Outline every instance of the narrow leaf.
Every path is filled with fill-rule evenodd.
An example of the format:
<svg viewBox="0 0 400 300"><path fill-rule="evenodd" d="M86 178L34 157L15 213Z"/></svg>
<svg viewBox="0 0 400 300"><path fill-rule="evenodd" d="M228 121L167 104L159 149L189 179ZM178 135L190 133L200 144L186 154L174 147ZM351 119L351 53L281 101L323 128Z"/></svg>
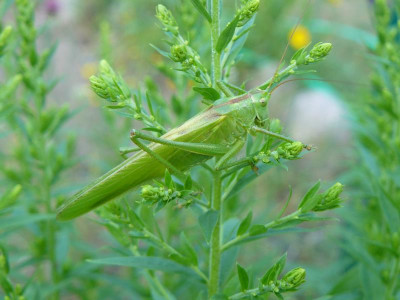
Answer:
<svg viewBox="0 0 400 300"><path fill-rule="evenodd" d="M237 233L237 236L244 235L242 234L246 233L249 228L251 224L252 218L252 212L250 211L245 218L246 219L243 219L239 226Z"/></svg>
<svg viewBox="0 0 400 300"><path fill-rule="evenodd" d="M202 95L204 99L214 101L220 99L220 95L216 89L211 88L193 87L193 90L198 93Z"/></svg>
<svg viewBox="0 0 400 300"><path fill-rule="evenodd" d="M231 22L230 21L220 35L217 42L216 48L217 52L221 53L228 45L229 43L232 39L234 35L239 19L239 15L237 15Z"/></svg>
<svg viewBox="0 0 400 300"><path fill-rule="evenodd" d="M272 281L273 282L275 282L282 271L286 263L287 253L283 254L278 260L264 275L261 280L261 281L264 285L268 284Z"/></svg>
<svg viewBox="0 0 400 300"><path fill-rule="evenodd" d="M202 3L198 0L191 0L191 1L193 5L198 11L198 12L206 18L209 23L213 22L212 21L211 17L209 13Z"/></svg>
<svg viewBox="0 0 400 300"><path fill-rule="evenodd" d="M317 205L318 197L315 197L316 193L319 191L320 185L320 181L318 181L313 187L309 189L305 196L303 198L298 208L302 210L302 212L306 212L311 210Z"/></svg>
<svg viewBox="0 0 400 300"><path fill-rule="evenodd" d="M241 286L241 290L244 291L248 289L249 285L249 277L245 269L237 263L237 269L239 281Z"/></svg>
<svg viewBox="0 0 400 300"><path fill-rule="evenodd" d="M214 210L210 210L205 213L199 217L199 223L202 229L204 235L207 242L209 242L211 237L212 232L218 220L218 212Z"/></svg>
<svg viewBox="0 0 400 300"><path fill-rule="evenodd" d="M198 260L196 252L194 248L189 241L183 231L180 236L181 243L183 248L183 251L187 257L188 257L190 262L192 265L197 266L198 264Z"/></svg>

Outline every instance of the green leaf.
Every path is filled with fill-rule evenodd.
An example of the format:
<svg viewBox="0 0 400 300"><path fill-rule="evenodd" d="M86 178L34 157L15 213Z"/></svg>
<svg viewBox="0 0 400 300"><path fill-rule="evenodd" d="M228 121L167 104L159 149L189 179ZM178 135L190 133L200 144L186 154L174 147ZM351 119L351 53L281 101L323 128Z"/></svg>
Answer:
<svg viewBox="0 0 400 300"><path fill-rule="evenodd" d="M213 22L212 21L211 17L209 13L202 3L198 0L191 0L191 1L193 5L198 11L198 12L206 18L209 23Z"/></svg>
<svg viewBox="0 0 400 300"><path fill-rule="evenodd" d="M0 221L0 229L9 229L17 227L24 226L28 224L46 220L55 219L55 215L53 214L40 214L36 215L18 215L7 217L1 218Z"/></svg>
<svg viewBox="0 0 400 300"><path fill-rule="evenodd" d="M193 87L193 90L198 93L200 94L207 100L215 101L221 98L219 93L218 92L218 91L213 88Z"/></svg>
<svg viewBox="0 0 400 300"><path fill-rule="evenodd" d="M230 250L224 252L221 257L221 263L220 280L220 284L221 286L225 286L232 277L232 273L233 273L239 251L239 247L235 247L235 248L228 249Z"/></svg>
<svg viewBox="0 0 400 300"><path fill-rule="evenodd" d="M166 186L169 188L173 188L173 183L171 175L166 167L165 172L164 181Z"/></svg>
<svg viewBox="0 0 400 300"><path fill-rule="evenodd" d="M391 201L390 197L378 182L377 186L379 198L379 204L382 211L383 216L390 229L392 233L398 232L398 231L400 227L400 212L394 204L393 206L393 200Z"/></svg>
<svg viewBox="0 0 400 300"><path fill-rule="evenodd" d="M237 263L237 269L239 281L241 286L241 290L244 291L248 289L249 285L249 277L245 269Z"/></svg>
<svg viewBox="0 0 400 300"><path fill-rule="evenodd" d="M199 223L202 229L204 235L207 242L209 242L211 238L212 232L214 228L217 223L219 215L217 211L213 210L210 210L205 213L199 217Z"/></svg>
<svg viewBox="0 0 400 300"><path fill-rule="evenodd" d="M383 295L385 294L385 289L387 289L382 281L381 276L379 276L379 273L375 273L370 271L367 266L366 266L362 264L359 267L359 273L360 281L362 285L362 290L364 295L363 299L376 300L381 300Z"/></svg>
<svg viewBox="0 0 400 300"><path fill-rule="evenodd" d="M237 15L231 22L230 21L220 35L218 39L216 47L216 51L220 53L226 48L232 39L234 35L239 19L239 15Z"/></svg>
<svg viewBox="0 0 400 300"><path fill-rule="evenodd" d="M3 270L2 271L6 274L8 274L10 270L9 264L8 253L6 249L3 245L0 244L0 253L4 258L4 263L2 267Z"/></svg>
<svg viewBox="0 0 400 300"><path fill-rule="evenodd" d="M198 260L196 252L194 248L189 241L183 231L180 236L181 244L182 245L184 254L188 257L190 262L192 265L197 266L198 264Z"/></svg>
<svg viewBox="0 0 400 300"><path fill-rule="evenodd" d="M237 35L235 36L239 37L232 43L232 46L229 52L229 53L224 54L224 60L225 62L223 66L225 68L233 64L238 56L244 45L247 39L250 30L253 26L255 18L255 16L253 16L249 22L248 22L242 27L237 31ZM227 55L226 59L225 55Z"/></svg>
<svg viewBox="0 0 400 300"><path fill-rule="evenodd" d="M186 190L190 190L192 189L192 185L193 185L192 179L190 175L189 174L185 181L184 185L184 189Z"/></svg>
<svg viewBox="0 0 400 300"><path fill-rule="evenodd" d="M12 294L13 292L13 288L12 284L9 280L4 274L0 274L0 285L6 294Z"/></svg>
<svg viewBox="0 0 400 300"><path fill-rule="evenodd" d="M259 225L254 225L250 227L249 234L250 236L254 236L262 234L266 232L267 232L267 227L266 229L265 225L261 225L257 224Z"/></svg>
<svg viewBox="0 0 400 300"><path fill-rule="evenodd" d="M320 181L318 181L312 188L311 187L303 198L298 208L299 210L300 208L302 212L306 212L310 211L317 205L319 200L321 200L317 197L315 197L320 187Z"/></svg>
<svg viewBox="0 0 400 300"><path fill-rule="evenodd" d="M264 275L261 279L262 284L267 285L265 284L269 284L271 281L275 282L282 271L286 263L287 253L283 254L278 260Z"/></svg>
<svg viewBox="0 0 400 300"><path fill-rule="evenodd" d="M202 279L194 271L189 268L168 259L157 257L134 256L130 257L114 257L104 258L100 259L88 260L88 262L96 264L107 265L115 265L129 267L133 267L152 270L157 270L165 272L174 273L178 273L186 275L193 277L197 279Z"/></svg>
<svg viewBox="0 0 400 300"><path fill-rule="evenodd" d="M152 44L149 45L154 49L161 55L167 58L170 58L170 53L163 50L162 50L154 45Z"/></svg>
<svg viewBox="0 0 400 300"><path fill-rule="evenodd" d="M249 228L251 224L252 218L252 211L250 211L245 218L246 219L243 219L239 226L238 230L237 231L237 236L244 235L242 234L246 233Z"/></svg>

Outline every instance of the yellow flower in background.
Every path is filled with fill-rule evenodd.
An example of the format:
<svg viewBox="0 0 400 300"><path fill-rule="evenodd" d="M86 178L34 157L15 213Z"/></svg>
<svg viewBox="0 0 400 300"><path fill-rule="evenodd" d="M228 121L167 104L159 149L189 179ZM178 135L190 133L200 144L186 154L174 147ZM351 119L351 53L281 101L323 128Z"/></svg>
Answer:
<svg viewBox="0 0 400 300"><path fill-rule="evenodd" d="M81 75L84 79L89 79L90 76L94 75L97 71L97 64L93 62L89 62L91 63L85 63L82 67L80 71Z"/></svg>
<svg viewBox="0 0 400 300"><path fill-rule="evenodd" d="M329 0L330 3L334 5L338 5L343 1L341 0Z"/></svg>
<svg viewBox="0 0 400 300"><path fill-rule="evenodd" d="M299 49L308 45L311 41L311 35L309 31L305 26L299 25L296 29L294 28L290 31L289 35L289 39L292 35L292 39L290 40L290 44L293 48L298 49ZM293 35L293 30L295 30L294 34Z"/></svg>

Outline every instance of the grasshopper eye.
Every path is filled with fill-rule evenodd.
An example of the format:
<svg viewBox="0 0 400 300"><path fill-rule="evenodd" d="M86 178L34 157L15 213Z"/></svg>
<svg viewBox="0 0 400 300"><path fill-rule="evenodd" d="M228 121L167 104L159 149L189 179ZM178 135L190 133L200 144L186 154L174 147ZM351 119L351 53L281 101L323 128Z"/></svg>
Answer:
<svg viewBox="0 0 400 300"><path fill-rule="evenodd" d="M259 103L260 103L262 107L265 107L267 104L267 102L265 98L261 98L263 99L260 99Z"/></svg>

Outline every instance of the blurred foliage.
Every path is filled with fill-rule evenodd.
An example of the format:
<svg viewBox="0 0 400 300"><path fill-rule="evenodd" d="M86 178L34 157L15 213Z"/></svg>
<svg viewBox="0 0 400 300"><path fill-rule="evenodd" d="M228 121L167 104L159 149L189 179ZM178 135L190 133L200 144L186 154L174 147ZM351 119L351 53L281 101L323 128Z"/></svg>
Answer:
<svg viewBox="0 0 400 300"><path fill-rule="evenodd" d="M96 176L121 161L117 149L126 158L132 151L128 137L131 127L137 127L143 114L156 119L165 130L182 123L201 109L198 93L193 91L193 81L172 69L181 63L179 48L175 48L175 64L165 61L149 43L171 54L171 47L162 47L163 33L157 26L154 8L160 1L148 0L37 1L35 27L28 2L5 0L0 2L0 66L0 135L2 146L0 152L1 173L0 182L0 284L10 299L50 299L74 297L85 299L184 299L195 291L199 299L206 297L205 287L201 280L187 281L193 274L192 263L197 262L204 269L207 259L208 243L201 243L210 232L206 224L199 232L197 221L203 210L193 203L204 198L187 193L184 186L167 178L144 191L147 206L138 192L97 210L97 216L81 219L75 224L55 222L53 213L56 206L91 177ZM341 144L334 136L318 137L318 150L306 158L290 164L290 172L275 168L253 182L243 191L232 194L224 207L225 217L232 216L223 229L235 231L239 227L240 219L263 225L268 218L272 227L283 205L278 199L287 199L289 181L294 186L293 199L301 199L311 181L321 178L334 180L347 166L351 172L344 177L348 199L342 212L345 222L340 226L330 226L322 232L311 226L267 231L267 242L260 241L229 249L223 259L225 289L226 293L237 293L250 287L257 293L257 280L267 272L276 274L286 262L286 256L276 258L288 250L288 271L273 284L279 288L302 284L307 269L306 282L296 294L288 294L287 299L311 299L321 295L325 299L397 299L399 287L399 223L399 163L398 53L397 1L378 1L372 6L377 34L369 33L362 1L319 0L306 7L305 1L262 1L256 21L230 72L230 83L238 85L245 81L251 87L259 85L267 74L272 75L281 57L287 41L299 17L305 12L301 25L295 33L286 59L309 41L334 40L335 49L328 60L319 66L319 76L332 82L296 81L273 93L272 112L289 125L298 111L293 112L292 99L305 87L345 99L355 125L356 152ZM71 94L78 89L68 85L69 93L52 89L58 81L53 72L64 57L53 59L52 32L63 43L65 27L57 32L58 17L70 13L69 8L73 12L68 27L81 47L75 55L87 47L92 54L80 72L87 78L96 72L95 60L105 59L122 74L129 91L140 100L140 108L129 102L117 113L101 109L102 119L92 114L79 124L75 121L85 115L59 103L68 100L73 108L87 104L86 96L91 99L91 112L97 100L90 94ZM166 0L161 2L172 10L185 40L195 49L206 69L211 63L208 29L204 19L189 1ZM206 196L212 192L206 171L196 167L191 178L204 186ZM240 5L240 1L224 1L223 29ZM256 159L275 162L276 153L264 152ZM366 57L376 66L369 84L369 67L364 54L366 47L370 54ZM78 153L74 152L75 134L69 134L75 127L78 131ZM202 224L213 223L213 213L202 216ZM165 274L150 268L152 264L164 265ZM287 209L296 213L296 203L290 202ZM152 262L145 259L156 255L163 255ZM166 205L153 216L153 209ZM256 201L253 215L247 213ZM374 89L368 93L365 82ZM152 104L153 113L149 111L148 99ZM24 9L15 10L16 2ZM320 79L314 74L306 78ZM342 240L343 252L338 250ZM105 105L114 105L103 99ZM145 265L150 269L139 271Z"/></svg>
<svg viewBox="0 0 400 300"><path fill-rule="evenodd" d="M343 295L356 299L398 299L400 295L400 244L399 240L400 228L400 102L399 92L400 80L398 69L400 65L400 46L399 42L400 30L398 19L400 12L400 3L396 1L377 0L371 6L375 17L374 21L378 39L376 47L370 49L369 59L374 65L374 71L371 77L371 93L362 92L363 97L350 105L354 115L354 126L357 150L355 160L359 165L352 165L352 172L348 175L349 185L351 189L352 206L344 213L347 227L343 227L339 234L344 237L343 248L346 255L343 260L344 273L342 278L333 288L330 292L334 299L342 299Z"/></svg>

